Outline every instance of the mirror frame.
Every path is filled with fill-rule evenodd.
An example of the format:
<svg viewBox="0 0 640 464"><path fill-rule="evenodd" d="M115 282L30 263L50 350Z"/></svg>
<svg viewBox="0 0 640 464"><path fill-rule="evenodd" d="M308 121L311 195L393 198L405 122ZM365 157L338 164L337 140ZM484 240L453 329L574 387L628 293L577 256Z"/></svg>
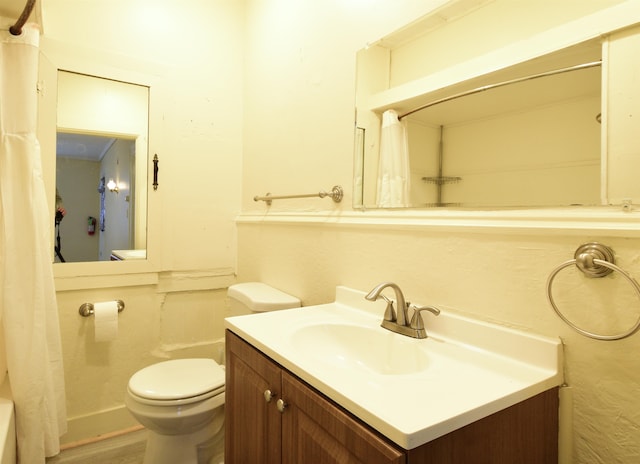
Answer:
<svg viewBox="0 0 640 464"><path fill-rule="evenodd" d="M640 12L623 3L540 33L526 40L511 44L470 60L457 63L445 69L441 69L429 75L364 97L356 92L356 132L362 112L381 114L384 110L393 108L402 113L412 109L427 101L437 100L449 93L456 93L460 86L517 65L620 31L628 27L640 24ZM359 175L356 168L362 165L362 152L357 150L354 156L354 174L353 209L365 211L393 211L397 214L403 210L424 216L441 217L476 220L483 218L500 217L500 221L512 221L516 224L524 218L544 219L548 223L557 219L556 214L559 210L564 210L561 217L565 217L568 209L572 224L583 219L588 224L598 215L605 216L608 224L615 217L622 220L620 227L626 229L629 218L621 215L620 206L566 207L550 207L528 208L501 207L478 209L466 209L388 208L379 209L356 201L362 197ZM418 30L419 24L430 21L427 15L398 32L407 39L407 30ZM604 123L601 147L601 159L607 159L607 135ZM607 198L607 185L603 185L601 197ZM603 123L606 118L606 109L603 104ZM384 43L385 37L372 44ZM606 228L619 228L607 224ZM626 214L630 209L622 209Z"/></svg>
<svg viewBox="0 0 640 464"><path fill-rule="evenodd" d="M161 134L162 116L160 96L162 81L160 73L150 75L148 71L158 71L158 65L153 63L141 63L128 57L103 53L43 37L40 41L40 75L41 95L38 126L38 135L42 148L43 170L51 212L52 224L55 211L55 154L57 124L56 109L58 71L67 71L145 86L149 88L149 115L147 165L147 256L146 260L53 263L56 291L153 284L158 282L161 237L151 231L161 231L159 191L149 188L153 182L153 156L158 153L156 134ZM131 278L131 274L138 274L137 278ZM43 98L50 102L43 105ZM53 231L52 227L52 247L53 251Z"/></svg>

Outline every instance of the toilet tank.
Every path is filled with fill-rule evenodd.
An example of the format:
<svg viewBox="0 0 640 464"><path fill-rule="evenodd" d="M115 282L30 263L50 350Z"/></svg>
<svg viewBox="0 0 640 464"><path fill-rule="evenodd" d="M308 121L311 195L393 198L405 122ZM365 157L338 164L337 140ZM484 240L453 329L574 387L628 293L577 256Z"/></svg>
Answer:
<svg viewBox="0 0 640 464"><path fill-rule="evenodd" d="M248 282L231 285L228 289L228 296L230 300L231 310L232 314L237 315L270 311L300 307L302 302L297 298L261 282Z"/></svg>

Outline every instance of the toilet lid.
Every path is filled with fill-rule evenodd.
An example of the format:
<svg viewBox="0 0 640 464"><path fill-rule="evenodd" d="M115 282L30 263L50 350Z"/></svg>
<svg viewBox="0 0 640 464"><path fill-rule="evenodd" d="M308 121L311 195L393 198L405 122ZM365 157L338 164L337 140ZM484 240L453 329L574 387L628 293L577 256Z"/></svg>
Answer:
<svg viewBox="0 0 640 464"><path fill-rule="evenodd" d="M146 367L135 373L129 380L129 390L139 397L156 400L173 400L198 396L223 386L225 382L225 370L212 359L198 358L165 361Z"/></svg>

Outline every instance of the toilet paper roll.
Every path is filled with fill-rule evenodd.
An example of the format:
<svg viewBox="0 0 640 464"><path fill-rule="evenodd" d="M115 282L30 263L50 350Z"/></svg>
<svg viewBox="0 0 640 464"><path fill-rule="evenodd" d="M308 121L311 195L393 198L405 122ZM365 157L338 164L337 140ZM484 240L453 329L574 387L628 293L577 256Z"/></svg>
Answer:
<svg viewBox="0 0 640 464"><path fill-rule="evenodd" d="M106 302L102 302L94 303L94 319L95 341L100 342L111 341L116 339L118 334L118 305L117 301L108 301Z"/></svg>

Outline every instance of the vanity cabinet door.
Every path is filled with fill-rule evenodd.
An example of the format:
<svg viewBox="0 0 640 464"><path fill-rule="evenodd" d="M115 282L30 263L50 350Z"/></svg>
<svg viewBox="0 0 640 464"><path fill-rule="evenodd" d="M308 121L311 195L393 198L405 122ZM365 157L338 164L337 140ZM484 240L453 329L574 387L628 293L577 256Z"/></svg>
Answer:
<svg viewBox="0 0 640 464"><path fill-rule="evenodd" d="M406 459L404 451L396 447L316 391L231 332L226 331L225 464L404 464ZM265 390L272 392L270 402L265 399Z"/></svg>
<svg viewBox="0 0 640 464"><path fill-rule="evenodd" d="M283 395L286 405L282 415L282 435L283 439L282 464L312 463L317 464L398 464L405 463L405 453L399 450L320 394L284 370L282 377Z"/></svg>
<svg viewBox="0 0 640 464"><path fill-rule="evenodd" d="M227 330L226 343L225 429L225 463L230 464L281 464L281 414L274 405L281 394L281 368L275 363L232 333ZM269 395L264 396L266 391L270 391L273 398L267 401Z"/></svg>

